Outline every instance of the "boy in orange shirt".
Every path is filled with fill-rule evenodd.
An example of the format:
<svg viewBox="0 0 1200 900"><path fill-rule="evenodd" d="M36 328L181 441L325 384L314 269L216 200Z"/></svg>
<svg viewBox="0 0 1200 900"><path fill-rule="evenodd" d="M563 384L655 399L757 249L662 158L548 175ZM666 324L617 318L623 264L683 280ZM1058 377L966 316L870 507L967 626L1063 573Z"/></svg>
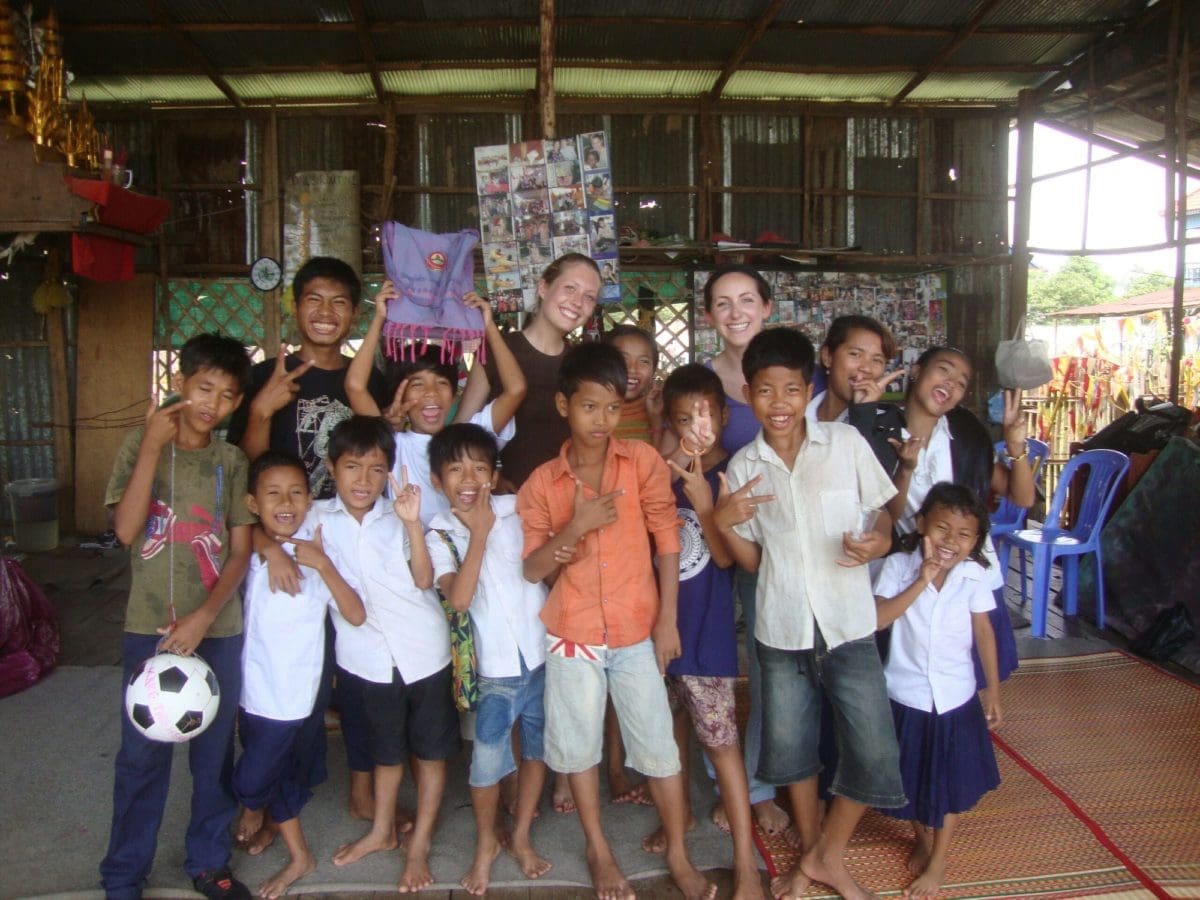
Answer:
<svg viewBox="0 0 1200 900"><path fill-rule="evenodd" d="M683 782L663 673L681 651L676 621L679 542L674 498L666 464L650 445L610 437L620 418L628 378L624 360L615 347L586 343L568 351L561 366L555 403L572 432L558 457L537 468L519 491L517 506L524 528L524 578L554 583L540 617L547 627L545 760L551 770L568 773L587 844L587 859L597 896L610 900L631 900L634 896L608 845L600 821L598 767L601 757L606 698L610 692L626 740L629 766L645 775L663 824L668 868L686 898L712 898L717 890L691 865L684 843ZM657 572L651 558L650 536L654 538Z"/></svg>

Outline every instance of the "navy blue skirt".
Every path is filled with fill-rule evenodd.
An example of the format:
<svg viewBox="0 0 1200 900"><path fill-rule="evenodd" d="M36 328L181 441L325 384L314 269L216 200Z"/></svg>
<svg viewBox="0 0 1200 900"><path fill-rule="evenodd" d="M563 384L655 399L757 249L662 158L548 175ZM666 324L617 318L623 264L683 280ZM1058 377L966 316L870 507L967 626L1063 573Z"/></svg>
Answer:
<svg viewBox="0 0 1200 900"><path fill-rule="evenodd" d="M996 597L996 607L989 611L989 618L994 630L997 654L999 677L1001 681L1006 680L1018 667L1019 662L1014 630L1009 611L1003 597L1003 589L997 589L994 593ZM977 650L972 646L972 658L975 669L977 690L982 690L987 686L985 677Z"/></svg>
<svg viewBox="0 0 1200 900"><path fill-rule="evenodd" d="M909 802L902 808L880 810L885 814L898 819L915 820L929 827L941 828L945 815L965 812L971 809L985 793L997 787L1001 781L981 702L974 694L968 701L956 709L940 714L918 710L892 701L893 716L900 752L900 767L904 790Z"/></svg>

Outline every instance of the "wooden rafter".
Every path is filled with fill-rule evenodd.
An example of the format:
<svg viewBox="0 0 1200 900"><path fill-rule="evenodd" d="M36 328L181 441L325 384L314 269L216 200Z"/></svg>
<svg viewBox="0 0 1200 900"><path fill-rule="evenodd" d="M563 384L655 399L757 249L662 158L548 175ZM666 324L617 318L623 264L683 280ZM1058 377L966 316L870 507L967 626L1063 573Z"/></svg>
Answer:
<svg viewBox="0 0 1200 900"><path fill-rule="evenodd" d="M1148 7L1132 20L1126 23L1122 28L1100 38L1092 46L1095 59L1104 59L1114 55L1115 51L1130 40L1131 36L1164 15L1168 3L1159 3ZM1084 51L1070 63L1062 67L1053 75L1036 88L1033 95L1036 102L1040 103L1050 99L1053 93L1068 80L1083 87L1086 83L1086 75L1088 64L1088 54ZM1107 81L1115 80L1110 76Z"/></svg>
<svg viewBox="0 0 1200 900"><path fill-rule="evenodd" d="M170 33L182 51L193 59L206 75L230 101L237 108L244 108L244 102L210 61L198 45L189 36L178 29L175 22L160 0L147 0L147 5L158 24Z"/></svg>
<svg viewBox="0 0 1200 900"><path fill-rule="evenodd" d="M770 0L755 22L750 31L745 34L730 58L726 63L707 96L710 103L718 100L729 80L736 71L751 48L759 40L776 17L784 4L784 0Z"/></svg>
<svg viewBox="0 0 1200 900"><path fill-rule="evenodd" d="M348 5L353 19L353 23L360 47L376 97L381 104L386 104L386 95L382 82L369 30L369 26L363 0L348 0Z"/></svg>
<svg viewBox="0 0 1200 900"><path fill-rule="evenodd" d="M895 37L954 37L956 29L934 25L914 25L784 21L772 24L772 30L794 33L827 34L847 34ZM577 28L617 26L635 28L642 26L701 27L707 30L745 30L748 21L731 19L695 19L643 16L622 17L604 16L576 17L557 17L558 26L565 28ZM406 33L420 30L533 28L536 24L529 19L505 18L487 18L437 19L393 19L368 23L370 33ZM177 23L177 29L184 33L283 32L343 33L357 30L354 22L229 22ZM1126 24L1124 20L1103 19L1090 21L991 25L978 28L976 34L998 36L1014 36L1106 34ZM76 23L63 29L74 34L145 33L166 30L155 22Z"/></svg>
<svg viewBox="0 0 1200 900"><path fill-rule="evenodd" d="M952 54L960 48L978 29L983 21L998 4L1001 0L983 0L970 19L962 28L958 30L950 41L935 57L931 62L921 68L890 101L891 105L899 104L904 99L934 72L939 71Z"/></svg>
<svg viewBox="0 0 1200 900"><path fill-rule="evenodd" d="M545 139L551 139L557 136L555 93L556 7L555 0L539 0L539 52L537 64L537 109L541 135Z"/></svg>
<svg viewBox="0 0 1200 900"><path fill-rule="evenodd" d="M1119 153L1129 149L1129 145L1108 138L1098 134L1089 133L1084 129L1056 119L1043 118L1039 118L1039 123L1053 129ZM1130 155L1160 165L1168 165L1169 161L1160 156L1158 151L1148 148L1157 147L1165 147L1165 141L1155 141L1144 149L1140 149ZM1185 168L1189 177L1200 178L1200 167L1189 165Z"/></svg>

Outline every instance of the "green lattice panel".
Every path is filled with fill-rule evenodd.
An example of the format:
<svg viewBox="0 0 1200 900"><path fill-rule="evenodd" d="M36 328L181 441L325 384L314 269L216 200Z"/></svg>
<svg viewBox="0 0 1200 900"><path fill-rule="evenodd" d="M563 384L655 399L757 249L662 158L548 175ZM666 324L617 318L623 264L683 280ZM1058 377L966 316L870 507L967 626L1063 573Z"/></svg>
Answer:
<svg viewBox="0 0 1200 900"><path fill-rule="evenodd" d="M692 360L692 344L688 313L692 298L687 274L683 272L646 272L626 270L622 272L622 297L620 302L603 308L605 330L617 324L631 324L644 329L652 327L659 347L659 372L665 373ZM653 316L642 304L647 298L653 298Z"/></svg>
<svg viewBox="0 0 1200 900"><path fill-rule="evenodd" d="M243 279L194 281L172 279L167 282L168 306L166 321L160 314L156 322L157 347L177 349L193 336L207 332L214 332L231 337L249 347L260 347L264 339L264 296Z"/></svg>

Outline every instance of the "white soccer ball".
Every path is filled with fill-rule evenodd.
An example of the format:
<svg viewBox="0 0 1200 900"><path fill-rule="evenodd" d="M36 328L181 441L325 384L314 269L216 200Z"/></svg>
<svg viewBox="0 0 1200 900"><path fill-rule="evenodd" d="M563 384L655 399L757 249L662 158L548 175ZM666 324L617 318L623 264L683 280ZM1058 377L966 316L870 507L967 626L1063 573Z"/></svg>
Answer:
<svg viewBox="0 0 1200 900"><path fill-rule="evenodd" d="M149 739L165 742L186 742L198 736L209 726L216 715L220 701L220 690L215 674L204 660L197 656L187 657L170 653L159 653L147 659L132 676L126 688L125 707L129 719L140 732Z"/></svg>

